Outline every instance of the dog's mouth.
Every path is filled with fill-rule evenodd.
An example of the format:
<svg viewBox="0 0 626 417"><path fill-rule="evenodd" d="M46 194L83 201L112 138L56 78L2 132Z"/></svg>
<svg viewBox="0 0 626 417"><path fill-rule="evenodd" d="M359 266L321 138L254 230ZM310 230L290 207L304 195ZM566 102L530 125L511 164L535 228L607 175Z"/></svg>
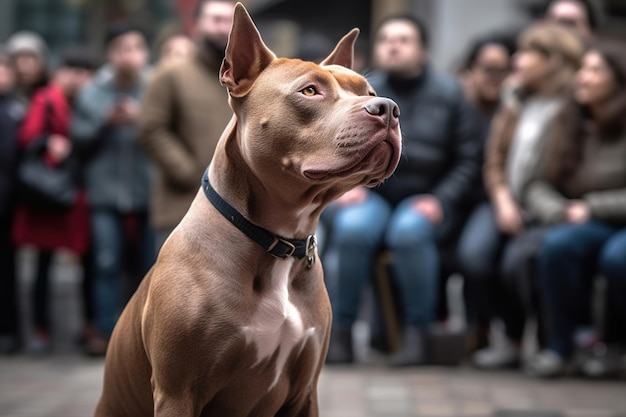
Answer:
<svg viewBox="0 0 626 417"><path fill-rule="evenodd" d="M370 180L365 184L369 187L373 187L383 182L391 176L395 170L400 159L401 147L399 134L394 131L381 139L370 142L369 148L364 152L360 153L365 156L356 159L351 163L335 169L331 168L317 169L305 169L303 172L304 176L310 180L319 181L329 180L335 178L344 178L355 174L362 173L366 175Z"/></svg>

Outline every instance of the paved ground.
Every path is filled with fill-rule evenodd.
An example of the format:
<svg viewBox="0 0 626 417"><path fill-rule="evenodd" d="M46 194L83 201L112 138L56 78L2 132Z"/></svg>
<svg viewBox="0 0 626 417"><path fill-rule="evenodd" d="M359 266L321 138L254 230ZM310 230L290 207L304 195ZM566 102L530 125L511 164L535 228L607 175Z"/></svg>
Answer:
<svg viewBox="0 0 626 417"><path fill-rule="evenodd" d="M552 381L537 381L529 379L516 372L482 373L467 367L453 368L426 367L403 370L394 370L381 366L361 366L355 367L334 367L324 369L319 386L322 417L444 417L467 416L522 417L626 417L626 381L588 381L580 379L567 379ZM102 360L82 357L76 350L73 341L80 328L77 269L70 260L62 258L55 269L53 291L53 321L55 325L56 354L46 358L35 358L24 355L5 358L0 357L0 417L84 417L91 416L100 391L103 365ZM21 258L22 281L21 286L25 317L28 323L28 296L32 266L30 255L26 252Z"/></svg>
<svg viewBox="0 0 626 417"><path fill-rule="evenodd" d="M328 417L452 417L456 416L533 417L626 417L626 384L622 381L586 381L573 379L543 382L530 380L514 372L481 373L467 368L422 368L399 371L380 367L360 367L327 368L323 372L320 385L321 416ZM45 359L35 359L24 356L0 359L0 417L84 417L92 414L101 386L103 360L88 359L74 354L64 354Z"/></svg>

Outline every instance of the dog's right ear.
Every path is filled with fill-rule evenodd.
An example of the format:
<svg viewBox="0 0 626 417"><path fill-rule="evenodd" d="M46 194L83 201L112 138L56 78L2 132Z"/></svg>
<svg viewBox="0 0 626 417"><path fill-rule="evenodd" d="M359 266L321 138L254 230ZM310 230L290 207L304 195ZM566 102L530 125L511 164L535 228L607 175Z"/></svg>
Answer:
<svg viewBox="0 0 626 417"><path fill-rule="evenodd" d="M259 32L247 11L241 3L237 3L234 13L233 24L231 29L224 59L220 71L220 82L227 87L231 97L241 97L247 94L252 87L257 77L276 57L264 43Z"/></svg>

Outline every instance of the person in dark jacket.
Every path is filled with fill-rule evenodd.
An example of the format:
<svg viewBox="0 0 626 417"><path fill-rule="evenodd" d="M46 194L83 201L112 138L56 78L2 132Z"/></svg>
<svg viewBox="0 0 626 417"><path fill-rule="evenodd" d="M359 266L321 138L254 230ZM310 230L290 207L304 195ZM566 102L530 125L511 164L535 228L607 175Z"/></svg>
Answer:
<svg viewBox="0 0 626 417"><path fill-rule="evenodd" d="M490 210L487 194L481 176L477 177L473 198L469 203L471 212L458 239L456 259L464 281L463 289L465 298L466 318L470 329L468 347L470 351L483 348L488 344L489 327L494 311L497 267L491 258L482 256L476 244L485 234L485 222L489 222ZM493 118L500 105L504 82L512 67L512 57L515 50L514 39L504 35L487 35L479 38L473 42L468 51L460 76L467 98L477 111L480 130L481 150L485 147ZM484 163L481 157L480 166Z"/></svg>
<svg viewBox="0 0 626 417"><path fill-rule="evenodd" d="M349 362L353 360L350 331L357 315L362 289L370 277L373 259L380 248L385 247L391 252L393 274L400 289L404 318L403 345L391 360L394 365L413 365L423 362L423 338L433 321L437 298L440 263L438 245L455 227L461 217L458 208L472 191L470 186L479 172L478 161L479 145L475 115L465 99L461 86L455 79L437 72L426 62L428 38L424 24L412 16L392 16L383 21L376 33L374 45L374 60L381 72L369 80L379 96L392 98L400 106L403 137L403 157L393 177L377 189L357 188L345 194L329 209L336 212L331 221L328 252L335 252L338 258L337 287L331 294L334 318L328 362Z"/></svg>
<svg viewBox="0 0 626 417"><path fill-rule="evenodd" d="M138 143L138 125L140 97L145 83L148 50L143 32L135 26L127 22L121 22L111 26L106 37L108 65L100 69L90 84L82 90L77 99L72 127L72 132L77 147L84 159L86 188L91 212L91 218L94 266L94 302L95 324L99 333L98 337L92 337L90 352L95 355L105 353L108 339L129 293L133 291L154 261L155 253L154 236L149 224L148 211L150 183L149 178L149 162ZM131 279L130 291L125 291L122 278L125 270L130 273ZM128 260L129 248L136 249L137 253ZM125 261L133 261L133 268L127 268Z"/></svg>
<svg viewBox="0 0 626 417"><path fill-rule="evenodd" d="M19 349L20 343L16 281L15 256L15 249L11 237L11 227L16 197L16 182L18 155L17 131L24 114L24 106L11 94L15 84L15 73L4 48L0 44L0 267L0 354L11 353Z"/></svg>

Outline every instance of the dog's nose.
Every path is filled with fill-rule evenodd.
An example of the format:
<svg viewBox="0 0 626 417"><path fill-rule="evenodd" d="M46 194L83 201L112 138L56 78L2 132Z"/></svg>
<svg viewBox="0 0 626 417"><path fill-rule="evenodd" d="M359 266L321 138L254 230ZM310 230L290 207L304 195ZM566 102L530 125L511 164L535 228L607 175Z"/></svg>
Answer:
<svg viewBox="0 0 626 417"><path fill-rule="evenodd" d="M380 97L376 97L368 101L364 108L370 115L383 117L390 116L394 119L398 118L400 114L399 106L392 100L387 98Z"/></svg>

